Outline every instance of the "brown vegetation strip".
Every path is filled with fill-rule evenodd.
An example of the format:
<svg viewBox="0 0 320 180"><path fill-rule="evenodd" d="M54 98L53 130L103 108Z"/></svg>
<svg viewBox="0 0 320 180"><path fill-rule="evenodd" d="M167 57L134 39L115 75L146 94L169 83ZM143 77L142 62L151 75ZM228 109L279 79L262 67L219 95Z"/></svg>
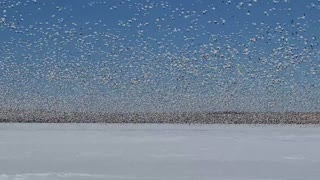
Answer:
<svg viewBox="0 0 320 180"><path fill-rule="evenodd" d="M0 113L0 122L5 123L165 123L184 124L188 123L195 124L320 124L320 112L309 113L295 112L270 112L266 113L250 112L193 112L159 113L115 113L81 112L67 112L45 111L5 110L1 110Z"/></svg>

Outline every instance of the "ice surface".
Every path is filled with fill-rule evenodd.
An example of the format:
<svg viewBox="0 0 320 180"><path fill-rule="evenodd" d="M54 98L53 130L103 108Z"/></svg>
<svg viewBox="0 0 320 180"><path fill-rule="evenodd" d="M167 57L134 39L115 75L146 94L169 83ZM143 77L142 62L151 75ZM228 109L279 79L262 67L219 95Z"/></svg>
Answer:
<svg viewBox="0 0 320 180"><path fill-rule="evenodd" d="M137 124L119 125L87 124L0 124L0 180L53 180L57 179L70 180L94 179L115 180L209 180L215 179L224 180L269 180L290 179L294 180L303 179L320 179L320 127L276 126L216 125L148 125Z"/></svg>

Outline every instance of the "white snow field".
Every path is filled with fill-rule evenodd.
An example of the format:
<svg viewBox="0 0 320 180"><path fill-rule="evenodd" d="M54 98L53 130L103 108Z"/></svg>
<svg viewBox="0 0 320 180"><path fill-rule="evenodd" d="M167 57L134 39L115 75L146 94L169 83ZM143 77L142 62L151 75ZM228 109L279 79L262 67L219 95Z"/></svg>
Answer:
<svg viewBox="0 0 320 180"><path fill-rule="evenodd" d="M128 124L124 125L116 124L111 125L103 124L0 124L0 180L101 180L246 180L315 180L320 179L320 127L302 126L260 126L238 125L160 125Z"/></svg>

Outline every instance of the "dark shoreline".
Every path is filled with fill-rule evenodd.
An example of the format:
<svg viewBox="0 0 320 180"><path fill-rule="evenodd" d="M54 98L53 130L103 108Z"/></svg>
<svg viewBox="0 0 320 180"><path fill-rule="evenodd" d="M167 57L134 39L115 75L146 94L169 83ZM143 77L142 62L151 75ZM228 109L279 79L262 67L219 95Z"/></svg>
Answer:
<svg viewBox="0 0 320 180"><path fill-rule="evenodd" d="M2 110L0 113L0 123L157 123L180 124L320 124L320 112L143 112L121 113L90 112L69 112L47 111L39 110L35 111L19 110Z"/></svg>

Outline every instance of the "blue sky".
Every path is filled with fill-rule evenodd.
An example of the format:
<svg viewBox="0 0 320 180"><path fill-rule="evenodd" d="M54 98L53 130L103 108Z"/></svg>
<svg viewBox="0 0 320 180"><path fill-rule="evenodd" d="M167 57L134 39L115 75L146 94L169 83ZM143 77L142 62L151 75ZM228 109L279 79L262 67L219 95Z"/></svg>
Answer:
<svg viewBox="0 0 320 180"><path fill-rule="evenodd" d="M75 1L59 0L55 1L35 0L18 1L14 0L4 0L0 5L0 89L1 106L54 109L120 111L194 111L209 110L218 111L225 110L248 111L319 111L320 105L319 79L320 63L319 41L320 35L320 1L316 0L295 1L291 0L275 0L271 1L253 0L238 1L232 0L213 1L205 0L191 1L187 0L165 1L151 0L95 1L79 0Z"/></svg>

